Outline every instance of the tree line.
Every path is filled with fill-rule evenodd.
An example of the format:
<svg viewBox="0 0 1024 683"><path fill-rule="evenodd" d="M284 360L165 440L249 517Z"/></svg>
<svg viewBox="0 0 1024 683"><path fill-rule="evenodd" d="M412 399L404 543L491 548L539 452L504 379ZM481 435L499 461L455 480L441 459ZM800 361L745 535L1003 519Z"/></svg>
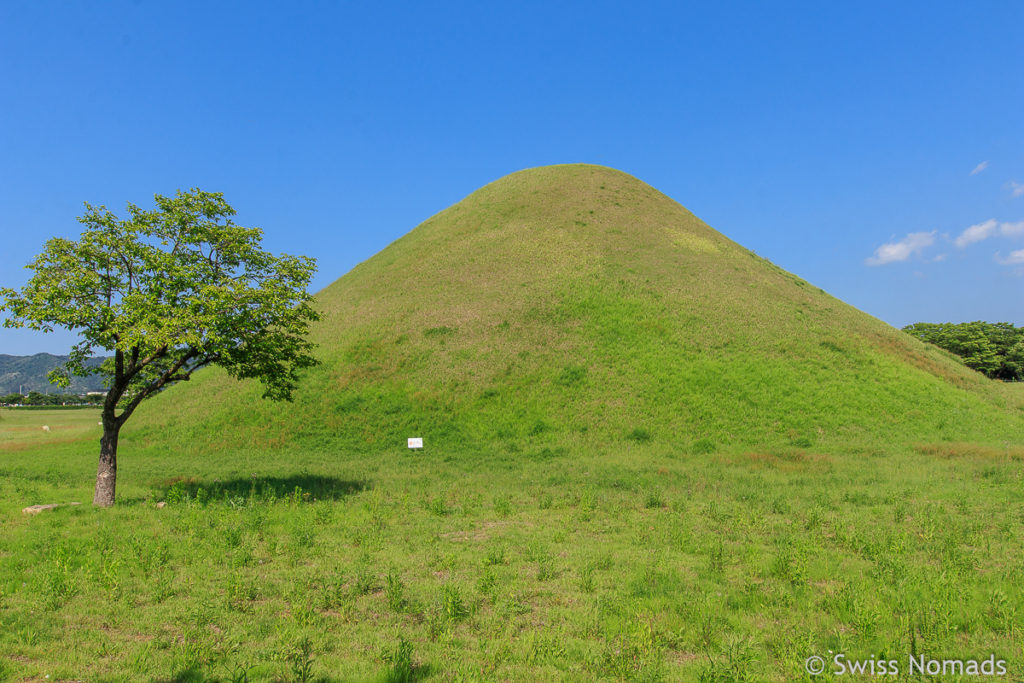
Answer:
<svg viewBox="0 0 1024 683"><path fill-rule="evenodd" d="M105 394L81 395L57 393L53 394L44 394L33 390L26 395L16 393L0 396L0 405L46 406L75 405L102 405L105 398Z"/></svg>
<svg viewBox="0 0 1024 683"><path fill-rule="evenodd" d="M922 340L936 345L959 356L965 365L982 373L991 378L1012 381L1024 380L1024 326L1018 327L1006 322L992 323L977 321L964 323L916 323L903 327L904 331Z"/></svg>

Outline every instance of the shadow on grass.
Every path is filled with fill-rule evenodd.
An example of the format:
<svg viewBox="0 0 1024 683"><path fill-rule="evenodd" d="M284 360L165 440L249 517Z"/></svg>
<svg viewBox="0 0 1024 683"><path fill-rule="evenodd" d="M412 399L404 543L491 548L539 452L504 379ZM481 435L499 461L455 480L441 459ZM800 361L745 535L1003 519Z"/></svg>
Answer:
<svg viewBox="0 0 1024 683"><path fill-rule="evenodd" d="M223 675L209 674L198 668L190 668L179 671L169 678L162 678L152 679L157 683L209 683L230 680L236 680L249 681L248 675L243 672L235 677L224 677ZM320 675L306 679L314 683L340 683L343 679L334 678L328 676ZM298 680L290 678L275 678L271 680ZM410 681L416 680L410 677Z"/></svg>
<svg viewBox="0 0 1024 683"><path fill-rule="evenodd" d="M298 502L311 502L319 500L339 500L347 496L372 488L370 481L356 481L327 476L308 474L301 474L285 477L264 477L255 475L245 478L201 480L195 477L180 477L156 482L152 485L158 498L171 503L192 500L202 503L211 501L254 500L270 501L283 499Z"/></svg>

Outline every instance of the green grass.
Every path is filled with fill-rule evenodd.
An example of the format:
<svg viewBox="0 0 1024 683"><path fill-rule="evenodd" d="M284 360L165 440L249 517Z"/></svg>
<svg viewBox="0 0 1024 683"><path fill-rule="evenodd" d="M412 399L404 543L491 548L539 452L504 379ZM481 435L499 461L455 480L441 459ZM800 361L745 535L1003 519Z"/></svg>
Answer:
<svg viewBox="0 0 1024 683"><path fill-rule="evenodd" d="M393 450L361 455L324 451L245 451L182 455L175 439L145 449L130 438L122 446L119 504L113 509L67 508L30 517L18 512L27 503L88 500L97 455L91 437L80 441L5 452L0 488L0 655L5 677L17 680L239 680L364 680L670 680L799 681L806 656L831 650L866 659L872 654L903 658L915 651L944 658L1000 656L1010 663L1011 678L1024 675L1021 617L1024 612L1024 455L1019 449L947 444L943 450L892 448L840 454L797 448L691 455L687 449L638 440L615 452L514 460L502 455Z"/></svg>
<svg viewBox="0 0 1024 683"><path fill-rule="evenodd" d="M0 454L15 450L21 450L32 447L76 442L87 435L95 437L97 445L103 429L98 423L100 419L100 410L95 408L55 409L22 408L8 409L0 408ZM43 431L44 426L49 427L49 431Z"/></svg>
<svg viewBox="0 0 1024 683"><path fill-rule="evenodd" d="M724 238L666 196L622 173L594 166L559 166L522 172L497 181L431 219L319 294L324 319L314 332L323 364L306 377L293 405L262 403L258 388L209 370L145 403L120 438L118 505L106 511L83 505L28 517L19 512L27 504L90 500L99 430L88 411L0 413L0 680L490 680L801 681L807 656L841 651L851 658L927 656L1007 659L1012 680L1023 677L1024 389L986 380L950 357L838 301ZM426 439L422 453L404 449L411 435Z"/></svg>

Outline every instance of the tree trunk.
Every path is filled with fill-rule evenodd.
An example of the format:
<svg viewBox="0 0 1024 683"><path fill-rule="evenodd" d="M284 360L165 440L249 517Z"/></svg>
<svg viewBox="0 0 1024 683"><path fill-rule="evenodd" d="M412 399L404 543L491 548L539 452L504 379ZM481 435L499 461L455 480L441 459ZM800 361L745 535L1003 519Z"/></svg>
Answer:
<svg viewBox="0 0 1024 683"><path fill-rule="evenodd" d="M116 455L119 431L119 426L109 424L108 420L104 419L104 433L101 439L101 448L93 504L100 507L111 507L115 501L116 475Z"/></svg>

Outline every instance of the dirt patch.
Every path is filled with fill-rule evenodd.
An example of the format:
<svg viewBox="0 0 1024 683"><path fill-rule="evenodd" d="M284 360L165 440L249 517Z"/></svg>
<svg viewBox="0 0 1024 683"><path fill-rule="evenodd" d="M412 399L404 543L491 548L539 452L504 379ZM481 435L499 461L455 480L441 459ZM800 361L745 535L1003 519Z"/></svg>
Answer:
<svg viewBox="0 0 1024 683"><path fill-rule="evenodd" d="M491 535L492 530L508 526L512 523L505 521L490 521L482 524L481 528L472 530L449 532L439 535L443 538L453 541L480 541L487 540Z"/></svg>
<svg viewBox="0 0 1024 683"><path fill-rule="evenodd" d="M832 460L831 456L821 453L795 450L789 451L778 451L780 452L759 451L749 452L739 456L723 456L722 460L730 464L749 465L786 471L797 471L804 470L818 466L830 464Z"/></svg>
<svg viewBox="0 0 1024 683"><path fill-rule="evenodd" d="M1018 446L1002 448L962 442L949 442L951 443L928 444L916 444L913 449L924 455L946 458L957 458L962 457L988 459L999 459L1024 460L1024 447Z"/></svg>

